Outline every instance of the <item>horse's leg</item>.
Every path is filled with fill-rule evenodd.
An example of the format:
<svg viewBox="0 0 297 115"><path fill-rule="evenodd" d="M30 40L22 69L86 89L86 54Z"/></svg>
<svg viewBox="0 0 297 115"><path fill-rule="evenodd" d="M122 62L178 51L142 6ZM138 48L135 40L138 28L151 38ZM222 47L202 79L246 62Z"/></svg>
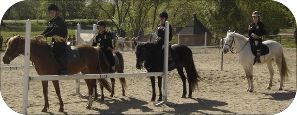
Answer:
<svg viewBox="0 0 297 115"><path fill-rule="evenodd" d="M151 101L155 101L156 96L155 89L155 77L153 76L150 77L152 89L152 96Z"/></svg>
<svg viewBox="0 0 297 115"><path fill-rule="evenodd" d="M115 79L114 78L110 78L112 85L112 89L110 97L113 97L114 95L114 94L115 90L114 92L115 86Z"/></svg>
<svg viewBox="0 0 297 115"><path fill-rule="evenodd" d="M177 68L178 74L179 74L183 84L183 91L182 98L186 98L187 91L186 88L186 76L184 74L183 69L184 68L181 67Z"/></svg>
<svg viewBox="0 0 297 115"><path fill-rule="evenodd" d="M120 82L121 82L122 90L122 96L126 96L125 95L126 81L125 78L119 78ZM120 73L124 73L124 67L123 66L124 65L120 66L117 72ZM123 61L122 63L123 64Z"/></svg>
<svg viewBox="0 0 297 115"><path fill-rule="evenodd" d="M100 85L101 93L101 100L103 103L104 99L104 89L103 85Z"/></svg>
<svg viewBox="0 0 297 115"><path fill-rule="evenodd" d="M192 90L193 92L192 87L191 79L188 79L188 83L189 91L188 98L192 98Z"/></svg>
<svg viewBox="0 0 297 115"><path fill-rule="evenodd" d="M162 77L160 76L158 76L158 83L159 93L159 97L158 101L162 101Z"/></svg>
<svg viewBox="0 0 297 115"><path fill-rule="evenodd" d="M45 104L43 110L42 108L42 112L47 112L48 108L49 110L48 96L48 81L42 81L43 90L44 100Z"/></svg>
<svg viewBox="0 0 297 115"><path fill-rule="evenodd" d="M51 82L53 83L53 84L57 95L59 100L60 105L59 112L64 112L64 106L61 96L60 92L59 81L57 80Z"/></svg>
<svg viewBox="0 0 297 115"><path fill-rule="evenodd" d="M95 92L94 89L95 89L94 85L95 87L96 81L94 80L88 79L85 80L86 84L87 84L89 97L87 107L85 108L90 109L92 105L92 103L93 99L92 101L93 92ZM95 83L93 83L94 81L95 81Z"/></svg>
<svg viewBox="0 0 297 115"><path fill-rule="evenodd" d="M283 90L283 86L284 78L281 74L282 60L282 58L278 58L277 60L276 58L276 64L278 68L280 75L280 85L279 90Z"/></svg>
<svg viewBox="0 0 297 115"><path fill-rule="evenodd" d="M248 83L248 87L247 91L249 92L253 92L253 88L254 90L253 85L253 74L252 76L253 71L253 67L251 66L249 67L245 67L244 70L246 74Z"/></svg>
<svg viewBox="0 0 297 115"><path fill-rule="evenodd" d="M93 93L94 92L95 93L94 96L95 94L94 100L97 100L98 99L97 86L97 80L95 80L94 89Z"/></svg>
<svg viewBox="0 0 297 115"><path fill-rule="evenodd" d="M268 62L267 64L268 70L269 68L270 78L269 85L267 89L269 89L270 90L272 86L273 79L274 73L273 67L271 62Z"/></svg>
<svg viewBox="0 0 297 115"><path fill-rule="evenodd" d="M126 82L125 78L119 78L122 86L122 96L126 96L125 93Z"/></svg>

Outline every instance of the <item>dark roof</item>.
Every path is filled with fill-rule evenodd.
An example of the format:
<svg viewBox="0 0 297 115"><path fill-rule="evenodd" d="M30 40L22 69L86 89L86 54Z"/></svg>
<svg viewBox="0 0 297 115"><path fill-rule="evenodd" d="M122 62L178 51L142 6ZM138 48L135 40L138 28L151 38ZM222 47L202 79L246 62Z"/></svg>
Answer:
<svg viewBox="0 0 297 115"><path fill-rule="evenodd" d="M192 20L188 23L188 25L183 28L179 31L178 30L177 34L184 35L191 35L204 34L206 32L210 33L208 29L197 19L196 15L194 15Z"/></svg>

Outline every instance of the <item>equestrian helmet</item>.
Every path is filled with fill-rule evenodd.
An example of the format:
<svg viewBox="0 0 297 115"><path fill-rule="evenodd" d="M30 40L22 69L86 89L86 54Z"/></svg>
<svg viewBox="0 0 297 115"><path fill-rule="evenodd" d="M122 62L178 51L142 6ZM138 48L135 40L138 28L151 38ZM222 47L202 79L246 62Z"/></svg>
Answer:
<svg viewBox="0 0 297 115"><path fill-rule="evenodd" d="M50 4L48 7L48 11L59 11L59 8L54 4Z"/></svg>

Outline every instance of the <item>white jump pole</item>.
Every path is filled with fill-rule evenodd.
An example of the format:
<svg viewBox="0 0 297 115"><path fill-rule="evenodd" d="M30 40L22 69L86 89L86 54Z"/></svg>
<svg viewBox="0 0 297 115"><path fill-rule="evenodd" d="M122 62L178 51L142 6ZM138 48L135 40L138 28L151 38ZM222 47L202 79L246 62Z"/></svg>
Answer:
<svg viewBox="0 0 297 115"><path fill-rule="evenodd" d="M77 45L81 42L79 40L81 39L79 38L80 36L81 31L80 33L81 29L81 26L78 22L77 26L76 37L76 45ZM78 78L76 81L75 79L76 89L76 94L79 95L80 95L80 81Z"/></svg>
<svg viewBox="0 0 297 115"><path fill-rule="evenodd" d="M162 97L163 101L160 103L164 103L163 104L167 102L167 84L168 68L168 61L169 45L169 23L167 20L165 23L165 37L164 41L165 39L164 43L165 47L164 48L164 73L162 79L163 79L162 81L162 85L163 87L162 86L163 93Z"/></svg>
<svg viewBox="0 0 297 115"><path fill-rule="evenodd" d="M28 98L29 82L29 67L30 61L29 63L30 53L30 47L31 31L31 21L29 19L26 21L26 25L25 42L25 48L24 57L25 55L24 60L24 73L23 90L23 114L27 115L28 113L27 109L28 105Z"/></svg>
<svg viewBox="0 0 297 115"><path fill-rule="evenodd" d="M166 104L167 100L167 84L168 68L168 60L169 44L169 23L167 20L165 23L165 32L164 47L164 66L162 78L162 93L163 93L162 97L162 101L156 104L156 106L163 105L161 104Z"/></svg>

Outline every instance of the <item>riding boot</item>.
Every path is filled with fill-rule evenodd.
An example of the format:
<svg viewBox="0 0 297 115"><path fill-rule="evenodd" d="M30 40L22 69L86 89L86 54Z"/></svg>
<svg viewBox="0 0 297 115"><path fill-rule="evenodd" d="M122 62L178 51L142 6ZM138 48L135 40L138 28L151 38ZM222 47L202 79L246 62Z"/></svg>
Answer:
<svg viewBox="0 0 297 115"><path fill-rule="evenodd" d="M112 73L115 72L115 66L113 64L113 67L112 65L110 69Z"/></svg>
<svg viewBox="0 0 297 115"><path fill-rule="evenodd" d="M59 75L67 75L68 74L67 67L67 61L65 57L63 56L62 55L59 59L60 68L59 69Z"/></svg>
<svg viewBox="0 0 297 115"><path fill-rule="evenodd" d="M261 55L260 50L257 50L257 57L256 55L257 58L256 59L257 63L261 63L260 58Z"/></svg>

